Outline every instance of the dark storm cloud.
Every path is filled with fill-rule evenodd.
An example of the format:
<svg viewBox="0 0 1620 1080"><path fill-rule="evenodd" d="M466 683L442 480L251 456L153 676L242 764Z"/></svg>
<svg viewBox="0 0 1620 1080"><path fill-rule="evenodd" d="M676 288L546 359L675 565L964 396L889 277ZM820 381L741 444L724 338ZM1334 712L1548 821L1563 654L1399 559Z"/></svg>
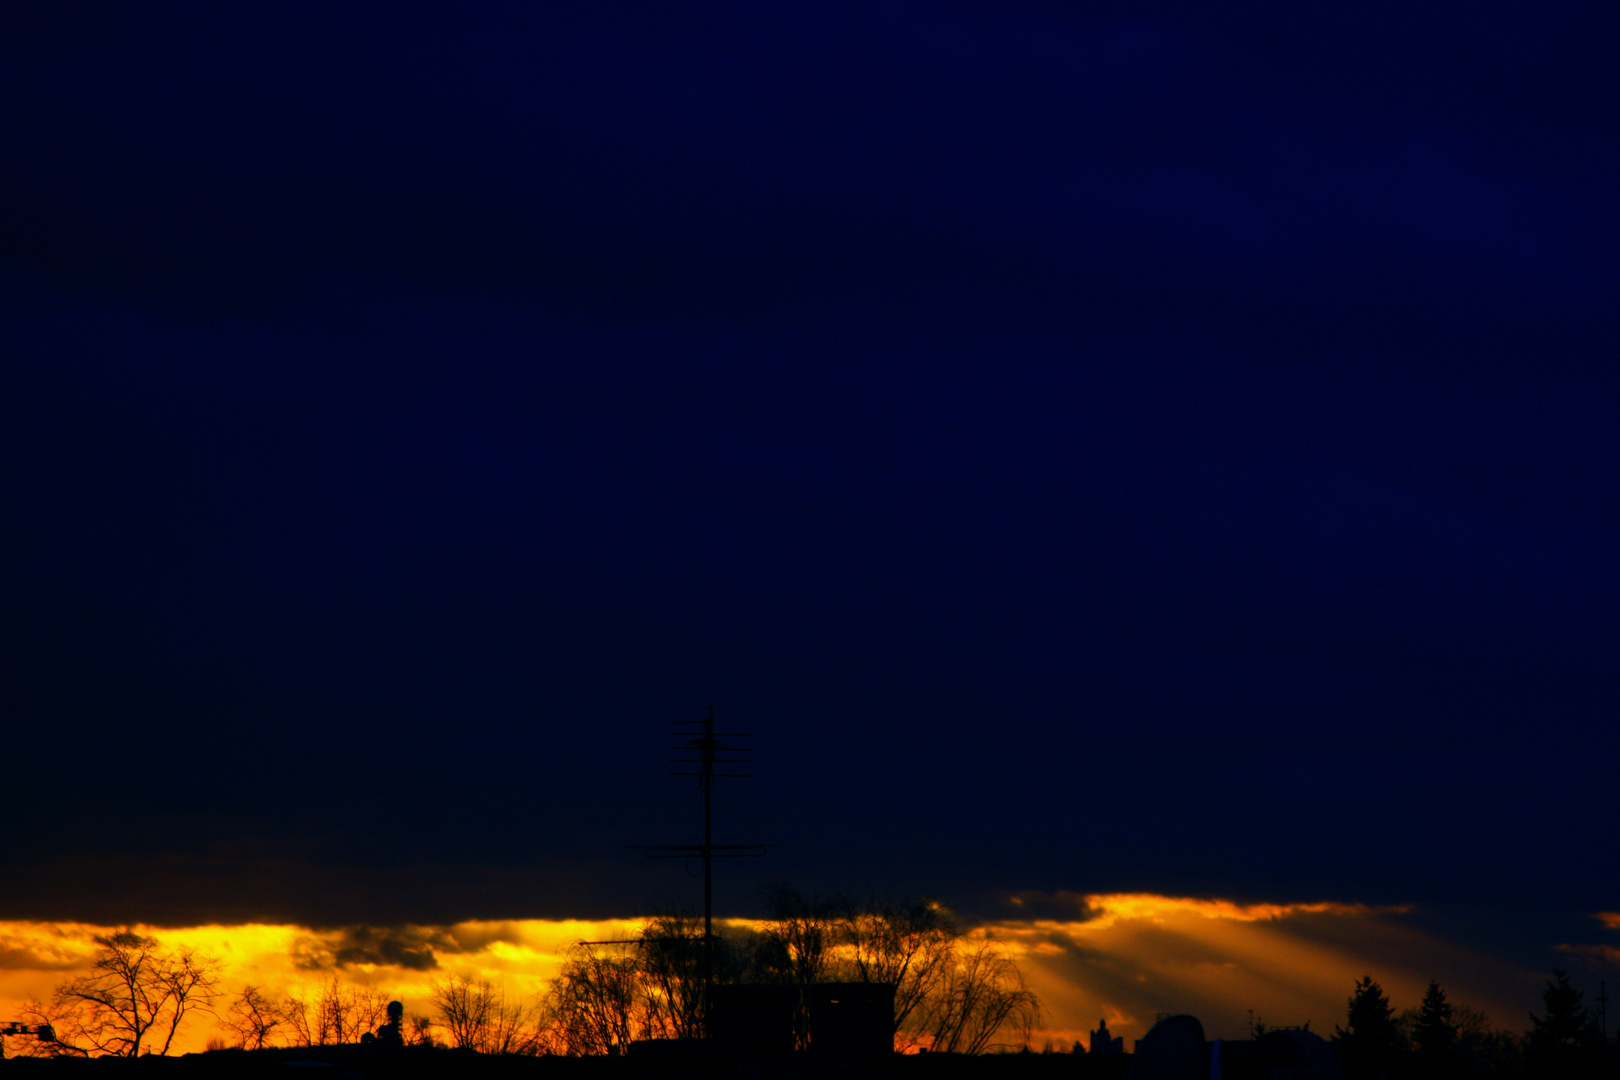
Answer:
<svg viewBox="0 0 1620 1080"><path fill-rule="evenodd" d="M0 947L0 970L69 971L82 967L83 961L80 956L55 956L43 955L33 950L26 948Z"/></svg>
<svg viewBox="0 0 1620 1080"><path fill-rule="evenodd" d="M463 952L474 953L482 951L497 943L514 944L525 940L522 928L517 923L493 921L447 927L442 930L444 940L435 945L442 952Z"/></svg>
<svg viewBox="0 0 1620 1080"><path fill-rule="evenodd" d="M146 838L138 855L91 851L30 862L14 858L8 865L9 887L0 899L0 919L47 919L113 926L136 921L163 927L286 922L312 927L321 935L344 932L348 926L401 927L453 924L465 919L572 918L582 909L627 917L642 911L653 897L633 863L588 852L578 859L539 858L522 865L461 862L382 865L336 864L297 850L282 858L249 859L208 856L207 844L193 835ZM456 928L436 949L462 952L500 930ZM175 851L187 843L196 844L196 851Z"/></svg>
<svg viewBox="0 0 1620 1080"><path fill-rule="evenodd" d="M335 927L299 936L291 947L295 965L306 970L326 970L359 964L401 967L421 971L438 969L440 956L482 952L495 944L520 944L526 941L522 926L509 921L483 921L453 925L429 926L409 924L386 926L353 926Z"/></svg>
<svg viewBox="0 0 1620 1080"><path fill-rule="evenodd" d="M395 966L418 971L432 970L439 966L434 952L455 944L444 931L436 928L407 926L387 927L361 927L346 927L317 936L301 936L291 945L295 966L305 970L321 970L358 964Z"/></svg>
<svg viewBox="0 0 1620 1080"><path fill-rule="evenodd" d="M438 956L481 952L498 943L513 944L525 942L522 926L509 921L489 921L442 926L401 925L339 927L301 937L294 943L293 949L297 965L311 970L360 964L400 966L414 970L430 970L439 967Z"/></svg>
<svg viewBox="0 0 1620 1080"><path fill-rule="evenodd" d="M1610 204L1598 29L1569 14L1448 20L1279 9L1228 22L1195 11L1088 15L1043 7L896 4L657 13L279 9L78 21L39 12L7 42L5 138L20 163L5 214L7 419L9 723L25 759L58 759L62 732L118 749L78 760L66 797L52 771L17 776L10 799L54 812L18 849L9 914L167 922L279 918L330 928L630 911L689 882L621 846L690 840L694 793L663 776L662 723L714 704L758 735L756 778L722 788L721 828L775 844L768 867L728 866L724 904L746 909L764 881L935 894L997 912L1008 888L1053 911L1076 889L1391 903L1488 894L1498 903L1606 904L1602 868L1578 855L1606 813L1616 600ZM1432 818L1467 821L1437 845L1388 841ZM112 817L140 756L142 814Z"/></svg>
<svg viewBox="0 0 1620 1080"><path fill-rule="evenodd" d="M995 908L981 914L981 918L1009 918L1034 922L1047 920L1071 923L1092 921L1104 915L1107 909L1095 905L1090 897L1081 894L1061 891L1054 892L1022 891L1014 893L1004 893L994 898Z"/></svg>

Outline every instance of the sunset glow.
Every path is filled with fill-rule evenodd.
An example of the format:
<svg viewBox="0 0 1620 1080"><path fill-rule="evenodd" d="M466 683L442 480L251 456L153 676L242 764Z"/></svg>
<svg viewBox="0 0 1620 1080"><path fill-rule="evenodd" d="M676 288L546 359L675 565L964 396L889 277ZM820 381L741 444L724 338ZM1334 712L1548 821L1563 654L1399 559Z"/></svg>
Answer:
<svg viewBox="0 0 1620 1080"><path fill-rule="evenodd" d="M1104 1019L1129 1041L1141 1037L1159 1012L1191 1012L1213 1036L1240 1037L1247 1031L1250 1010L1273 1026L1305 1023L1330 1035L1356 978L1371 973L1383 984L1397 1008L1415 1004L1431 977L1448 984L1455 999L1485 1010L1505 1026L1514 1027L1537 977L1420 934L1400 922L1404 909L1330 903L1260 904L1146 894L1042 896L1045 911L1055 901L1072 903L1075 917L996 922L975 927L969 935L993 937L1015 956L1047 1015L1034 1043L1066 1048ZM432 980L458 975L490 980L511 995L541 995L575 942L632 938L643 926L638 920L513 920L433 926L328 929L262 924L176 928L132 927L169 945L197 948L222 960L226 998L252 983L273 999L314 994L333 977L402 1000L410 1013L429 1014ZM115 929L78 923L0 922L0 1020L17 1017L29 998L48 998L55 984L85 971L95 948L92 937ZM179 1048L194 1051L223 1034L204 1016L184 1029ZM752 920L727 920L736 931L760 927Z"/></svg>
<svg viewBox="0 0 1620 1080"><path fill-rule="evenodd" d="M1116 1034L1139 1039L1159 1013L1192 1013L1212 1036L1243 1037L1249 1028L1249 1010L1273 1027L1309 1023L1314 1031L1330 1034L1342 1017L1353 981L1368 973L1378 978L1398 1008L1416 1004L1431 977L1452 985L1454 997L1487 1011L1502 1024L1516 1023L1517 996L1532 977L1414 931L1397 920L1408 909L1329 903L1243 905L1224 900L1133 894L1072 896L1077 918L1007 922L986 929L1019 950L1026 975L1048 1009L1048 1038L1070 1040L1082 1036L1105 1017Z"/></svg>
<svg viewBox="0 0 1620 1080"><path fill-rule="evenodd" d="M408 1013L429 1014L432 981L458 975L490 981L510 994L529 996L543 993L570 946L579 941L624 938L640 932L640 921L522 920L495 922L466 922L444 927L348 928L341 930L317 930L299 926L259 924L165 928L136 925L130 928L172 947L187 946L212 954L222 960L224 1002L250 983L278 1002L291 995L314 996L331 977L377 990L404 1003ZM30 998L48 999L55 984L86 972L95 948L93 937L119 929L78 924L0 922L0 1020L15 1018ZM179 1051L201 1050L210 1038L224 1035L205 1017L182 1030Z"/></svg>
<svg viewBox="0 0 1620 1080"><path fill-rule="evenodd" d="M428 1069L458 1074L469 1053L622 1057L636 1041L704 1038L825 1060L864 1050L930 1053L898 1069L953 1070L945 1055L1071 1049L1105 1021L1128 1053L1161 1016L1194 1015L1212 1040L1300 1026L1339 1043L1347 1074L1533 1073L1585 1040L1577 996L1616 1033L1620 895L1612 863L1620 590L1620 369L1614 361L1613 35L1605 5L1504 5L1460 19L1450 5L1287 5L1211 19L1207 5L899 4L360 4L30 5L5 24L8 159L0 285L5 461L4 844L0 870L0 1051L36 1056L242 1049L181 1072L324 1057L340 1073L407 1042ZM1290 1033L1234 1055L1226 1074L1280 1067ZM680 1072L687 1045L640 1047Z"/></svg>

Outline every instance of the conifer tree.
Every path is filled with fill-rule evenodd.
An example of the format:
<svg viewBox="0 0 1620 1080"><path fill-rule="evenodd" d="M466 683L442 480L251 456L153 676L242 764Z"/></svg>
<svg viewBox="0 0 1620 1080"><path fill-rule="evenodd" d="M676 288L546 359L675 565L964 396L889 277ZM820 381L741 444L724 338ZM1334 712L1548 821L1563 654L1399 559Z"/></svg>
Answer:
<svg viewBox="0 0 1620 1080"><path fill-rule="evenodd" d="M1358 981L1348 1003L1347 1028L1336 1028L1332 1041L1350 1080L1374 1080L1393 1068L1400 1049L1400 1040L1389 1001L1379 984L1368 975Z"/></svg>
<svg viewBox="0 0 1620 1080"><path fill-rule="evenodd" d="M1431 980L1413 1024L1412 1037L1419 1060L1423 1063L1423 1074L1436 1076L1447 1075L1452 1063L1458 1035L1453 1019L1453 1008L1437 981Z"/></svg>
<svg viewBox="0 0 1620 1080"><path fill-rule="evenodd" d="M1532 1027L1526 1041L1527 1056L1537 1076L1575 1077L1593 1074L1598 1070L1605 1049L1603 1036L1589 1009L1584 1006L1584 994L1571 985L1566 972L1556 969L1542 994L1546 1014L1543 1018L1531 1013Z"/></svg>

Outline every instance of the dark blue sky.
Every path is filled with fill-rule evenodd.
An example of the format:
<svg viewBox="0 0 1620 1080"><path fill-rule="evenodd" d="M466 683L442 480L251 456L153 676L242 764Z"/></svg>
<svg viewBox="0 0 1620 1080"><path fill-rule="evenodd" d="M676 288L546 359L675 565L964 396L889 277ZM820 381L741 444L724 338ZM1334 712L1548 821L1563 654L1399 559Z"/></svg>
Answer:
<svg viewBox="0 0 1620 1080"><path fill-rule="evenodd" d="M8 917L410 919L625 913L687 886L621 845L689 839L695 797L664 771L667 721L703 715L757 733L755 776L722 791L722 839L775 842L770 860L739 869L721 903L746 910L756 882L940 893L966 909L1018 888L1404 903L1559 920L1614 906L1620 375L1616 365L1612 11L1252 5L1236 18L1171 7L816 2L670 9L277 5L274 11L27 7L5 29L3 227L6 789Z"/></svg>

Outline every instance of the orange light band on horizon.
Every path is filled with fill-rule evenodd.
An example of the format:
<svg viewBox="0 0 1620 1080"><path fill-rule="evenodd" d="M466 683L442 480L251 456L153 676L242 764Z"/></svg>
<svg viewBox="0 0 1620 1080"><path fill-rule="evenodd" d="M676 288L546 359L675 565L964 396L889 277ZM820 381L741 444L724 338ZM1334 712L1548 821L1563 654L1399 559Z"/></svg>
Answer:
<svg viewBox="0 0 1620 1080"><path fill-rule="evenodd" d="M1342 1015L1355 980L1369 973L1379 980L1397 1009L1416 1005L1430 978L1439 978L1454 1000L1475 1006L1510 1028L1539 991L1544 974L1521 972L1418 933L1398 921L1403 909L1329 903L1244 905L1229 901L1138 894L1070 895L1076 917L1009 920L973 927L970 935L993 937L1016 958L1047 1013L1033 1043L1065 1049L1106 1018L1113 1033L1139 1039L1160 1012L1196 1014L1211 1037L1244 1037L1251 1009L1272 1026L1310 1022L1311 1029L1328 1036ZM185 945L220 957L227 997L251 983L275 1000L294 993L311 996L331 977L377 989L419 1014L430 1013L431 982L454 974L488 980L519 996L542 994L576 942L633 938L643 920L511 920L443 926L317 930L299 926L259 924L178 928L130 927L170 946ZM0 1022L15 1019L27 998L48 998L55 984L86 971L95 948L92 937L116 929L71 923L0 922ZM184 1030L179 1050L197 1050L222 1033L203 1016ZM739 930L760 928L757 920L721 920Z"/></svg>

